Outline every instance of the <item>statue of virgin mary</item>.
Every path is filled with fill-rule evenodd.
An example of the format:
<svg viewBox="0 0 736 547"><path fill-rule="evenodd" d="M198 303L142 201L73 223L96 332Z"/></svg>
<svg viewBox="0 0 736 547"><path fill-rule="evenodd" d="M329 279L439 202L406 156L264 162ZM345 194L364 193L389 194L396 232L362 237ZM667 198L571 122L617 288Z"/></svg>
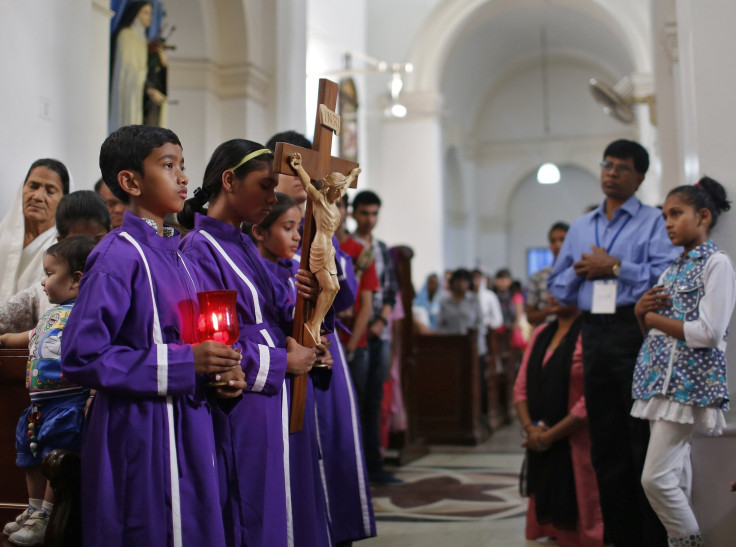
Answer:
<svg viewBox="0 0 736 547"><path fill-rule="evenodd" d="M122 126L143 123L144 99L148 69L148 42L145 29L151 24L152 12L152 5L145 1L135 1L130 3L123 14L117 31L113 34L111 42L111 55L112 63L110 97L110 106L109 131L111 132Z"/></svg>

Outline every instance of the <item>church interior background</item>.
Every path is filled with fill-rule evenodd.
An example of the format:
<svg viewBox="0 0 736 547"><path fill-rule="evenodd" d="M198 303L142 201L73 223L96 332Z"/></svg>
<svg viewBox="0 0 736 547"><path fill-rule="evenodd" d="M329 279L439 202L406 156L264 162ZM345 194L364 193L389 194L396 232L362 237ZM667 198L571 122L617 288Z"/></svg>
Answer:
<svg viewBox="0 0 736 547"><path fill-rule="evenodd" d="M732 160L736 122L735 3L729 0L353 0L165 0L166 24L177 26L169 41L177 48L169 52L169 125L182 139L191 188L196 187L212 149L233 136L264 142L275 132L292 128L311 136L318 77L340 79L348 65L358 91L357 139L362 187L376 190L384 200L377 235L391 244L405 244L414 248L414 282L418 289L429 272L464 266L481 266L492 272L505 265L524 282L527 272L527 249L546 246L546 229L557 220L571 221L600 200L597 165L606 143L621 137L639 140L652 155L652 166L638 195L648 205L660 204L668 189L708 174L736 193ZM110 3L104 0L4 2L0 19L1 73L0 185L6 198L14 194L30 163L38 157L59 157L70 169L76 189L90 189L99 176L96 156L107 133ZM635 121L627 125L607 116L591 96L588 83L591 77L612 85L628 75L634 97L654 97L654 102L634 104ZM735 218L727 215L714 232L718 245L736 257ZM736 449L723 448L730 439L721 439L708 446L713 466L729 466ZM548 161L560 166L561 182L544 186L537 183L537 168ZM712 517L716 522L733 515L734 499ZM398 102L407 108L405 117L391 116L389 107ZM403 87L397 97L389 92L396 71ZM729 345L731 373L736 365L736 344ZM0 200L0 216L9 209L9 199Z"/></svg>

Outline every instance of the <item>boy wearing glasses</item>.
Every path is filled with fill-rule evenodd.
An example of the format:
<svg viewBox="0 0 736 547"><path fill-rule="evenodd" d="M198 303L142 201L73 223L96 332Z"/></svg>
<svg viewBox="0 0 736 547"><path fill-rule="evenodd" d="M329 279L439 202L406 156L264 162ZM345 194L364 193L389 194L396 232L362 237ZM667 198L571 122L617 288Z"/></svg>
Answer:
<svg viewBox="0 0 736 547"><path fill-rule="evenodd" d="M648 422L630 418L632 377L637 355L643 340L634 315L634 306L642 294L656 283L659 276L680 251L669 242L660 210L642 204L635 195L649 166L648 153L638 142L618 139L607 146L601 164L601 186L605 199L597 208L576 220L571 226L548 281L548 292L563 305L577 305L584 313L582 333L584 372L584 388L592 445L592 460L597 475L606 539L616 545L637 546L667 545L666 533L648 504L640 484L649 433Z"/></svg>

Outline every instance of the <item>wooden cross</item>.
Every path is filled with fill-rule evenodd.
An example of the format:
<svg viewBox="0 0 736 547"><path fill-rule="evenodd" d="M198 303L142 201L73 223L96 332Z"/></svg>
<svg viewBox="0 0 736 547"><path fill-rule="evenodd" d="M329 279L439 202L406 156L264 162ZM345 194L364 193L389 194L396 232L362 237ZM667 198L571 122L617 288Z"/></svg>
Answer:
<svg viewBox="0 0 736 547"><path fill-rule="evenodd" d="M358 164L354 162L331 156L331 148L333 131L339 135L340 127L340 118L335 112L338 93L338 84L326 79L320 79L318 101L313 146L311 150L286 143L277 143L275 149L274 171L283 174L293 175L294 171L289 162L293 154L297 153L301 154L303 167L317 187L321 188L321 181L329 174L337 172L347 176ZM292 378L291 389L290 433L300 431L303 427L307 382L307 374ZM311 337L304 335L304 327L313 310L312 302L304 300L298 293L293 326L293 337L299 344L312 346ZM309 270L309 258L314 229L312 202L308 199L306 204L300 268ZM351 185L354 189L357 185L357 179Z"/></svg>

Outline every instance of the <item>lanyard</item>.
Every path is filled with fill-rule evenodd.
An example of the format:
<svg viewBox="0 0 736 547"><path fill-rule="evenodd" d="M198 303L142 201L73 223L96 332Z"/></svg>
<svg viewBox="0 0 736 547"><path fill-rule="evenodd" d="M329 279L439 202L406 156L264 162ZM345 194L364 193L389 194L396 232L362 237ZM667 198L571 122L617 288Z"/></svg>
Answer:
<svg viewBox="0 0 736 547"><path fill-rule="evenodd" d="M628 216L626 220L623 222L606 249L606 253L609 254L615 242L626 225L631 220L632 216ZM600 247L599 235L598 230L598 222L599 218L597 215L595 218L595 226L596 246Z"/></svg>

